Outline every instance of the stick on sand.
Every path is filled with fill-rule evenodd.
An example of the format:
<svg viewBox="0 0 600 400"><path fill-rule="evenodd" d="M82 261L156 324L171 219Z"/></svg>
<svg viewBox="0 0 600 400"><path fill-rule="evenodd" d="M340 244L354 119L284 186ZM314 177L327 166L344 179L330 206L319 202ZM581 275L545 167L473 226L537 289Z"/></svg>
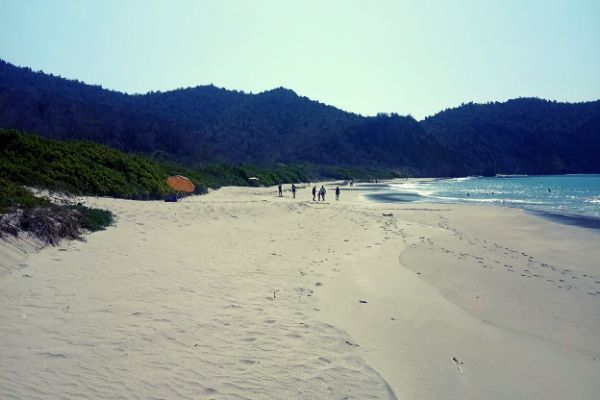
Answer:
<svg viewBox="0 0 600 400"><path fill-rule="evenodd" d="M459 360L455 357L452 358L452 359L455 363L460 373L463 374L463 372L460 366L460 364Z"/></svg>

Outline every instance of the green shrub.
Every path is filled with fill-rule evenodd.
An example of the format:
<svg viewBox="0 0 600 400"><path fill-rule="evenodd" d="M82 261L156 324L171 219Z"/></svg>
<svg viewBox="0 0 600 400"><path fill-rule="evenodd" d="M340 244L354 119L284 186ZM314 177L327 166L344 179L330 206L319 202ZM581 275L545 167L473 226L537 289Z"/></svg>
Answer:
<svg viewBox="0 0 600 400"><path fill-rule="evenodd" d="M48 204L48 202L43 199L34 196L31 192L8 180L0 177L0 214L8 212L15 208L31 208Z"/></svg>
<svg viewBox="0 0 600 400"><path fill-rule="evenodd" d="M96 195L142 199L159 198L170 191L165 180L169 173L165 167L142 156L125 154L94 143L76 141L66 142L51 140L11 130L0 130L0 177L21 185L40 187L82 195Z"/></svg>
<svg viewBox="0 0 600 400"><path fill-rule="evenodd" d="M113 214L109 210L105 210L85 207L83 206L75 206L73 209L79 213L81 217L80 222L81 227L88 230L93 232L106 229L109 226L113 224L114 218Z"/></svg>

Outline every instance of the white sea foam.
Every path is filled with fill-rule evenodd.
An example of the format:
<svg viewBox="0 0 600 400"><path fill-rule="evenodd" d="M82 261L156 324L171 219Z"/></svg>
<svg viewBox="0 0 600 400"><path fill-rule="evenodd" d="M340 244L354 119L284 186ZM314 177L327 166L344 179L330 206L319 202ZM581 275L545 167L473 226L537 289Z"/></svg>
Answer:
<svg viewBox="0 0 600 400"><path fill-rule="evenodd" d="M467 197L469 198L459 197L437 196L432 198L438 199L443 201L458 202L486 203L512 204L519 204L544 205L548 203L540 201L528 200L516 199L494 198L479 198Z"/></svg>
<svg viewBox="0 0 600 400"><path fill-rule="evenodd" d="M579 215L600 215L600 175L539 176L513 175L506 175L493 178L472 177L444 179L421 182L411 182L393 183L387 188L396 194L418 195L423 197L415 200L422 202L439 202L495 204L535 209L564 210ZM399 201L410 201L403 197Z"/></svg>
<svg viewBox="0 0 600 400"><path fill-rule="evenodd" d="M430 188L428 185L416 183L405 183L403 184L391 184L390 188L396 192L413 194L417 194L421 196L428 197L434 195L437 191Z"/></svg>
<svg viewBox="0 0 600 400"><path fill-rule="evenodd" d="M454 178L446 179L449 181L460 182L472 180L482 178L479 176L467 176L469 177L464 177Z"/></svg>

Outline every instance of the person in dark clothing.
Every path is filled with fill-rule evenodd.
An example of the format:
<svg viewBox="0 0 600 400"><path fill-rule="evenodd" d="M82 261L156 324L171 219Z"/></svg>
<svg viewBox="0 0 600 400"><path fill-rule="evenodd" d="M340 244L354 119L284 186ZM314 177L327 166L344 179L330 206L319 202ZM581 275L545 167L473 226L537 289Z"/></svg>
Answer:
<svg viewBox="0 0 600 400"><path fill-rule="evenodd" d="M320 200L325 201L326 189L325 190L324 186L321 186L320 190L319 191Z"/></svg>
<svg viewBox="0 0 600 400"><path fill-rule="evenodd" d="M291 187L292 195L294 199L296 196L296 188L295 184L292 184Z"/></svg>
<svg viewBox="0 0 600 400"><path fill-rule="evenodd" d="M340 189L339 186L337 186L335 191L336 199L337 200L339 200L340 193Z"/></svg>
<svg viewBox="0 0 600 400"><path fill-rule="evenodd" d="M279 184L278 187L278 193L279 197L282 197L282 184Z"/></svg>
<svg viewBox="0 0 600 400"><path fill-rule="evenodd" d="M315 185L314 187L313 185L312 191L313 201L317 200L315 199L317 190Z"/></svg>

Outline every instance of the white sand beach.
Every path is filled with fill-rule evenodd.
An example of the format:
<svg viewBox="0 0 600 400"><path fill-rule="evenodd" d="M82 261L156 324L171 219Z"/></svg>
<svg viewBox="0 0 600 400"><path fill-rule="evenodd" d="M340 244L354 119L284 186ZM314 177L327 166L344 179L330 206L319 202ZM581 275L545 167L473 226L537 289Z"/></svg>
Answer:
<svg viewBox="0 0 600 400"><path fill-rule="evenodd" d="M205 196L189 197L175 203L86 198L87 204L112 210L118 218L114 226L76 241L36 250L26 241L0 242L0 399L543 399L597 399L600 387L600 231L563 225L518 210L498 207L421 204L382 204L365 201L358 190L344 190L338 202L330 188L327 202L313 202L308 188L299 189L296 200L287 192L279 199L274 188L222 188Z"/></svg>

